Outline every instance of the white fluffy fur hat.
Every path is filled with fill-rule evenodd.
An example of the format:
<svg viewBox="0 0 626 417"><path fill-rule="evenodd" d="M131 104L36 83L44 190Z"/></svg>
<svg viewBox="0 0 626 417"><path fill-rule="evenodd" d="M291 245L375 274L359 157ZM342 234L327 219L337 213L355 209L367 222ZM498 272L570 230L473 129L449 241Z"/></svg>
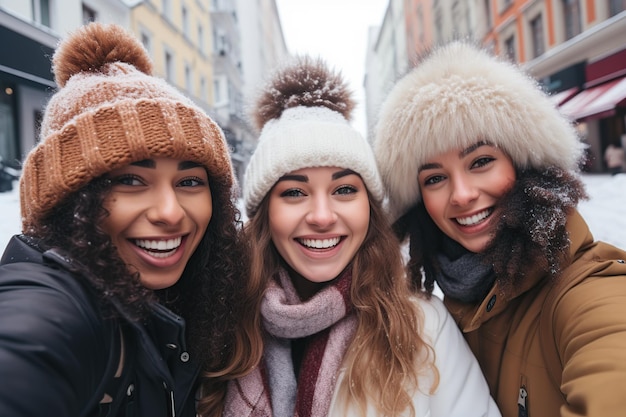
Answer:
<svg viewBox="0 0 626 417"><path fill-rule="evenodd" d="M584 147L572 125L562 116L536 82L514 65L497 58L467 42L456 41L436 49L413 70L397 82L383 104L378 122L373 146L379 169L388 195L390 216L396 221L421 199L417 178L418 168L435 155L457 148L466 147L480 140L485 140L499 147L511 157L516 167L520 169L531 167L540 169L552 165L570 171L577 171Z"/></svg>
<svg viewBox="0 0 626 417"><path fill-rule="evenodd" d="M372 197L382 202L384 191L370 144L349 123L350 113L354 105L346 85L339 74L331 73L322 61L302 57L277 72L260 96L254 114L256 124L261 130L259 141L246 169L243 185L243 194L247 216L253 216L263 199L282 176L298 169L314 167L338 167L352 170L360 175Z"/></svg>

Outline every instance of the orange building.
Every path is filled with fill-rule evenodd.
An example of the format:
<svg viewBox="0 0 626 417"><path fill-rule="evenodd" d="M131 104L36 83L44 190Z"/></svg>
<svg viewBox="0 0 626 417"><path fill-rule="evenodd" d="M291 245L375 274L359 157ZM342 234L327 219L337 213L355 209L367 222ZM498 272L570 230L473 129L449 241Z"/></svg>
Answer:
<svg viewBox="0 0 626 417"><path fill-rule="evenodd" d="M464 34L453 31L442 31L440 22L453 21L453 27L458 27L458 10L466 10L470 35L491 50L521 64L527 72L538 80L548 93L552 94L555 105L560 107L562 113L576 123L582 137L588 143L591 159L585 168L594 171L606 171L602 156L610 143L626 147L626 0L405 0L407 43L410 65L418 64L415 57L433 45L451 40Z"/></svg>

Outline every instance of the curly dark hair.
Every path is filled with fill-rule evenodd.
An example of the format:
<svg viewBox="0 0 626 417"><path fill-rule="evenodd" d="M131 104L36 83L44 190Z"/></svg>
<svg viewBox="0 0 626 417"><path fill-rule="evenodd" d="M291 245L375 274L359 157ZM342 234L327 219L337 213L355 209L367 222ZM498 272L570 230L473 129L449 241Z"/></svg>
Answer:
<svg viewBox="0 0 626 417"><path fill-rule="evenodd" d="M153 303L160 302L186 321L186 340L190 351L202 364L205 373L201 382L210 392L210 396L203 400L204 410L220 409L228 378L243 374L251 369L260 355L251 354L251 320L247 318L246 299L242 294L247 268L247 252L242 245L239 233L242 228L241 215L235 204L230 185L213 180L210 185L214 210L207 231L188 263L179 281L170 288L154 291L146 288L141 284L138 272L132 273L119 255L110 237L100 226L108 213L103 204L111 189L111 182L104 176L94 180L67 198L44 219L42 227L28 232L41 240L43 247L61 248L90 271L90 283L98 292L104 311L113 318L120 314L113 306L114 302L124 307L124 315L140 322L147 317Z"/></svg>

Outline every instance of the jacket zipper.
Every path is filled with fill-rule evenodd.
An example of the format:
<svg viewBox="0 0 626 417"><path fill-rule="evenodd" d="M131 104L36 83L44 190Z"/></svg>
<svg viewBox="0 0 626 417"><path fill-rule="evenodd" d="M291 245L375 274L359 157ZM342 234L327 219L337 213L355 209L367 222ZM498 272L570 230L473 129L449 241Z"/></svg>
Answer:
<svg viewBox="0 0 626 417"><path fill-rule="evenodd" d="M518 398L518 417L528 417L527 403L528 395L525 385L522 385L520 388Z"/></svg>
<svg viewBox="0 0 626 417"><path fill-rule="evenodd" d="M174 417L176 416L175 407L174 394L173 390L169 389L167 383L163 382L163 386L167 393L169 398L169 404L168 417Z"/></svg>

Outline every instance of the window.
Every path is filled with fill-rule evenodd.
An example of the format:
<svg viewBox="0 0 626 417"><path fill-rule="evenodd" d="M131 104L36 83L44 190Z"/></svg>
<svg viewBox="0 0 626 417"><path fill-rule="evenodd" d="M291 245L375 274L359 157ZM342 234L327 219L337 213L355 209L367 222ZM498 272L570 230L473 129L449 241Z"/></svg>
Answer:
<svg viewBox="0 0 626 417"><path fill-rule="evenodd" d="M611 17L616 15L622 11L626 10L626 0L609 0L609 14Z"/></svg>
<svg viewBox="0 0 626 417"><path fill-rule="evenodd" d="M457 0L453 0L451 14L452 12L452 24L454 28L456 28L455 32L457 32L457 35L462 34L463 30L461 29L462 11L458 1Z"/></svg>
<svg viewBox="0 0 626 417"><path fill-rule="evenodd" d="M580 11L579 0L563 0L563 7L565 22L565 35L566 41L581 33L582 30L581 25L581 18Z"/></svg>
<svg viewBox="0 0 626 417"><path fill-rule="evenodd" d="M423 7L421 3L417 5L416 14L417 12L417 24L418 38L421 46L425 43L424 22L424 18Z"/></svg>
<svg viewBox="0 0 626 417"><path fill-rule="evenodd" d="M207 96L208 98L206 87L206 80L204 76L201 76L200 81L200 97L202 101L206 103L207 101Z"/></svg>
<svg viewBox="0 0 626 417"><path fill-rule="evenodd" d="M152 43L150 34L143 30L141 30L141 41L145 49L151 54Z"/></svg>
<svg viewBox="0 0 626 417"><path fill-rule="evenodd" d="M515 37L516 36L512 35L506 39L505 42L505 52L506 56L510 61L515 62L516 62L516 58Z"/></svg>
<svg viewBox="0 0 626 417"><path fill-rule="evenodd" d="M165 18L170 21L171 21L172 15L171 4L171 0L162 0L162 13Z"/></svg>
<svg viewBox="0 0 626 417"><path fill-rule="evenodd" d="M435 24L436 38L436 42L441 42L443 39L443 14L441 8L441 6L437 6L435 10L435 18L434 22Z"/></svg>
<svg viewBox="0 0 626 417"><path fill-rule="evenodd" d="M221 104L222 99L221 88L221 83L219 79L215 79L214 82L214 99L215 105L217 105Z"/></svg>
<svg viewBox="0 0 626 417"><path fill-rule="evenodd" d="M181 10L182 22L183 34L185 38L189 39L189 18L187 8L183 5Z"/></svg>
<svg viewBox="0 0 626 417"><path fill-rule="evenodd" d="M543 23L542 14L538 14L535 18L530 21L530 25L532 40L532 47L533 59L541 55L545 52Z"/></svg>
<svg viewBox="0 0 626 417"><path fill-rule="evenodd" d="M84 4L82 6L82 18L83 24L86 24L91 22L95 22L97 19L97 12Z"/></svg>
<svg viewBox="0 0 626 417"><path fill-rule="evenodd" d="M198 48L200 52L202 55L206 55L205 45L204 32L203 26L199 23L197 31L198 41Z"/></svg>
<svg viewBox="0 0 626 417"><path fill-rule="evenodd" d="M191 94L193 86L192 85L192 71L190 66L187 62L184 67L185 83L185 88L187 92Z"/></svg>
<svg viewBox="0 0 626 417"><path fill-rule="evenodd" d="M14 84L0 81L0 138L3 138L0 142L0 158L5 161L10 161L19 160L17 129L16 104L16 89Z"/></svg>
<svg viewBox="0 0 626 417"><path fill-rule="evenodd" d="M214 34L213 38L214 42L214 51L221 56L225 56L228 51L228 41L226 36L223 32L219 31L215 31Z"/></svg>
<svg viewBox="0 0 626 417"><path fill-rule="evenodd" d="M32 8L34 16L34 21L39 23L47 27L51 28L50 3L51 0L31 0Z"/></svg>
<svg viewBox="0 0 626 417"><path fill-rule="evenodd" d="M165 78L168 82L172 83L174 79L174 61L172 53L166 50L164 58L165 62Z"/></svg>

